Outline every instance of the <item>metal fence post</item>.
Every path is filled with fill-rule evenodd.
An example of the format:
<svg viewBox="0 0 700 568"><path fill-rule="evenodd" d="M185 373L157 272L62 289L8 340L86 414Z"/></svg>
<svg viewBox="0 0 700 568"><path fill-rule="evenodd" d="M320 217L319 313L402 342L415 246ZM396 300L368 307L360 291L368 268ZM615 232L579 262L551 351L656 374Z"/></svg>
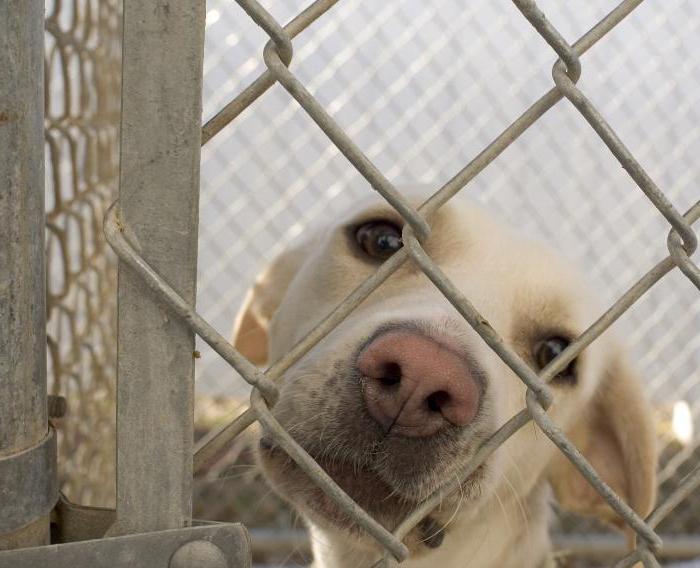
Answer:
<svg viewBox="0 0 700 568"><path fill-rule="evenodd" d="M44 151L43 0L7 0L0 5L0 550L46 544L49 534L48 514L56 499L55 462L55 437L47 425L44 238Z"/></svg>
<svg viewBox="0 0 700 568"><path fill-rule="evenodd" d="M190 303L195 301L201 126L201 92L204 36L205 3L186 0L155 1L125 0L124 9L120 190L118 217L120 230L145 259ZM194 332L168 309L131 268L119 262L117 441L117 520L110 535L150 531L186 526L191 516L194 366Z"/></svg>

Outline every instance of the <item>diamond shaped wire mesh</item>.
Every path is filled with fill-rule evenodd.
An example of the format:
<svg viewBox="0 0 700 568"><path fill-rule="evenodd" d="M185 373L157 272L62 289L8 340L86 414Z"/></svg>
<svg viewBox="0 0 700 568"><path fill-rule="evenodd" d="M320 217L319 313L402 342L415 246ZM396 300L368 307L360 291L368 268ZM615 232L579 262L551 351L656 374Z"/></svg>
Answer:
<svg viewBox="0 0 700 568"><path fill-rule="evenodd" d="M260 421L279 446L351 517L386 548L386 554L377 564L391 565L406 558L408 552L401 540L436 504L440 494L428 498L391 533L355 504L277 422L270 410L277 397L274 381L325 336L367 296L406 260L417 264L478 333L528 387L526 407L506 423L488 440L462 473L468 475L518 429L531 420L546 434L638 536L637 548L617 564L626 567L640 560L647 566L659 566L654 554L662 544L653 527L700 482L700 469L685 479L645 522L607 486L546 413L552 398L546 383L602 333L662 277L677 266L692 284L700 288L700 272L691 257L698 243L691 225L700 213L700 202L683 215L668 199L625 146L577 84L581 73L579 57L639 6L641 0L625 0L571 46L530 0L512 0L517 8L559 57L552 72L555 85L513 122L473 160L437 189L418 210L412 208L384 175L306 87L303 79L289 69L293 49L291 40L306 25L330 9L335 2L318 0L284 29L256 0L238 0L239 4L270 38L262 54L268 70L203 129L205 143L273 84L280 83L373 188L381 194L405 219L404 248L381 266L302 341L262 374L236 352L214 328L168 286L139 256L121 234L113 211L106 217L106 237L122 260L134 268L171 308L188 322L194 331L238 371L253 388L250 408L235 424L204 440L195 456L195 468L205 460L208 453L254 421ZM590 125L670 226L667 242L669 255L655 265L557 358L537 376L503 341L423 250L421 241L429 238L429 229L424 216L447 202L562 98L566 97Z"/></svg>
<svg viewBox="0 0 700 568"><path fill-rule="evenodd" d="M46 222L48 372L50 394L64 396L68 402L68 417L54 421L58 428L61 488L68 497L87 505L114 506L115 476L116 259L106 245L102 231L102 217L117 194L121 64L121 0L106 0L99 2L46 2L45 38L46 108Z"/></svg>
<svg viewBox="0 0 700 568"><path fill-rule="evenodd" d="M563 357L569 357L619 316L632 322L629 340L640 351L640 367L649 369L649 388L657 400L687 399L696 418L700 410L697 375L698 268L691 258L694 234L677 212L693 207L698 139L696 101L698 59L691 57L700 17L692 2L679 0L653 7L634 1L622 2L613 16L603 19L611 3L601 0L580 6L540 1L556 28L544 27L533 2L514 0L531 24L511 6L486 1L421 3L414 0L375 6L356 0L318 1L289 29L295 52L288 72L286 65L290 39L277 22L294 20L303 7L299 2L281 2L270 7L275 19L255 2L239 1L277 40L266 48L265 60L272 70L265 71L258 50L267 36L259 31L241 32L243 12L211 0L208 36L229 47L206 58L205 107L213 114L263 71L271 88L248 112L249 100L237 107L236 129L204 127L202 218L200 249L200 319L142 264L139 270L213 344L228 364L205 349L198 375L203 391L231 390L231 364L274 399L274 383L293 359L288 356L263 375L240 358L216 329L226 329L251 274L317 218L334 214L348 201L371 190L361 177L370 177L412 221L420 236L422 218L403 203L390 180L406 178L427 183L432 192L506 128L497 168L482 170L488 160L478 159L468 174L445 189L449 194L468 181L469 192L501 209L506 217L526 231L543 233L572 256L588 259L593 278L606 283L605 295L613 302L632 286L632 293ZM53 194L58 196L49 217L49 259L75 290L50 296L50 333L54 338L54 391L78 400L88 374L109 400L113 356L108 342L114 306L102 305L88 311L91 326L83 334L81 289L101 298L113 297L113 265L102 252L99 234L83 233L86 247L94 246L102 255L101 265L72 265L72 259L99 260L66 241L80 241L70 219L92 219L79 208L92 206L99 214L111 197L117 171L109 157L115 155L118 84L99 84L95 96L106 104L94 115L88 87L67 111L47 109L47 141L54 154ZM63 34L57 16L48 18L47 31L57 42L46 67L72 82L71 65L102 64L97 77L117 78L118 2L100 2L98 12L81 11L91 3L75 3L80 17L103 25L104 43L93 49L80 46L82 28L63 13ZM697 440L667 460L660 474L670 496L646 523L623 508L620 512L642 536L638 549L619 565L629 565L639 559L656 566L651 553L658 541L652 530L699 482L697 470L676 487L673 475L697 447ZM662 189L654 209L582 118L587 115L595 129L603 127L594 109L602 108L615 130L602 132L616 151L615 132L628 142ZM547 388L507 350L499 352L532 387L527 406L483 449L482 458L515 428L532 419L565 450L570 449L540 409L547 404ZM403 261L418 263L469 318L475 315L421 249L420 242L407 233L407 251L387 264L336 315L335 322ZM253 407L232 427L208 439L219 445L257 417L273 430L293 457L349 508L355 508L277 425L260 396L253 395ZM618 23L619 27L585 58L582 80L574 82L577 54L558 33L577 38L597 22ZM429 502L392 535L359 510L353 514L398 557L406 553L397 538L431 506ZM509 124L543 92L549 91L539 118L522 121L523 128L536 122L536 135L524 128L518 141L511 141ZM330 119L330 132L348 153L361 147L376 169L355 153L352 157L361 172L349 166L336 146L308 121L308 108L320 119ZM92 156L81 144L84 137L100 158L101 169L84 180L71 169L69 154ZM547 72L556 56L529 25L536 25L571 67L555 67L556 88ZM125 262L141 263L108 222L107 235ZM301 110L276 80L290 87L300 82L310 93ZM76 453L72 460L90 462L91 475L103 479L93 454ZM669 236L668 250L659 235L667 232L669 218L683 237ZM670 70L663 67L664 56L676 60L678 52L689 54ZM614 191L619 198L613 204L600 197ZM658 58L634 59L634 53L658 54ZM591 93L596 107L581 99L582 92ZM564 102L544 112L565 95L578 107ZM636 301L637 291L651 287L643 300ZM76 446L82 434L64 434ZM99 346L78 357L80 346ZM632 284L656 264L639 286ZM654 188L640 171L641 184ZM474 63L486 53L488 65ZM529 151L516 151L524 139ZM596 179L595 188L580 181ZM93 120L98 133L85 127ZM688 218L699 216L697 205Z"/></svg>

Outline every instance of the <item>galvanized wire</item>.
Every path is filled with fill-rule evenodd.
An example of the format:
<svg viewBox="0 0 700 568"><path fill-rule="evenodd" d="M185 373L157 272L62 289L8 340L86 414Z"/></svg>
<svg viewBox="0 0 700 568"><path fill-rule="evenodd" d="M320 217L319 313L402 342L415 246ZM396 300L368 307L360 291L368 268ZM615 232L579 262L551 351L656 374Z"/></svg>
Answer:
<svg viewBox="0 0 700 568"><path fill-rule="evenodd" d="M653 527L699 483L697 474L685 479L672 497L645 522L617 496L545 413L552 399L546 383L675 266L699 288L700 272L690 257L698 243L691 225L700 212L698 203L684 217L657 186L598 111L575 84L581 73L579 56L610 31L640 4L642 0L625 0L572 46L531 0L512 0L559 57L553 68L555 86L525 112L470 163L431 196L418 210L413 208L330 115L292 71L292 37L334 4L318 1L285 29L256 0L237 1L270 38L263 55L268 70L218 115L215 125L205 127L205 141L246 108L276 80L282 85L365 178L406 220L404 239L406 246L337 306L334 311L285 356L262 375L230 346L223 346L222 338L155 273L129 244L124 227L120 227L115 214L109 214L105 221L108 238L118 255L149 283L172 309L217 350L253 387L250 410L237 424L216 432L197 450L202 464L213 446L222 447L227 440L256 419L262 423L270 435L337 505L387 549L383 561L388 565L406 558L408 552L400 540L424 517L449 486L440 489L413 512L392 533L368 516L320 467L279 424L269 410L275 399L274 381L348 315L371 292L408 259L418 265L486 342L528 387L527 406L484 443L462 474L468 475L517 430L532 419L638 536L638 547L619 564L625 566L640 560L647 566L659 566L654 554L663 545ZM420 241L429 238L429 215L449 200L560 99L566 97L583 116L672 228L668 241L669 257L656 265L538 376L516 355L422 249Z"/></svg>

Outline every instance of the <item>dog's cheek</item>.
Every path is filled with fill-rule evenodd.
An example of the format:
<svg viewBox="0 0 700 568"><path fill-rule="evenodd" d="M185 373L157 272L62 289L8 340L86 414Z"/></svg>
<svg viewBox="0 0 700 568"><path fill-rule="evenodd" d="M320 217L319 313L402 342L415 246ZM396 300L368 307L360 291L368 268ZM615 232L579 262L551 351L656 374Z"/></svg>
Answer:
<svg viewBox="0 0 700 568"><path fill-rule="evenodd" d="M290 484L290 480L287 474L293 470L294 466L290 457L283 451L276 447L269 437L262 436L254 446L254 455L256 464L258 469L274 492L285 501L290 502L290 498L288 491Z"/></svg>
<svg viewBox="0 0 700 568"><path fill-rule="evenodd" d="M256 447L255 455L257 465L268 484L277 495L291 506L307 514L314 512L308 510L307 503L313 503L317 500L308 498L318 492L318 488L314 484L285 451L272 443L268 444L258 443ZM261 441L265 440L264 436Z"/></svg>
<svg viewBox="0 0 700 568"><path fill-rule="evenodd" d="M288 431L291 429L297 432L306 432L305 424L309 419L318 416L318 407L322 400L323 386L323 381L314 371L302 372L287 379L282 383L278 402L272 410L273 415Z"/></svg>

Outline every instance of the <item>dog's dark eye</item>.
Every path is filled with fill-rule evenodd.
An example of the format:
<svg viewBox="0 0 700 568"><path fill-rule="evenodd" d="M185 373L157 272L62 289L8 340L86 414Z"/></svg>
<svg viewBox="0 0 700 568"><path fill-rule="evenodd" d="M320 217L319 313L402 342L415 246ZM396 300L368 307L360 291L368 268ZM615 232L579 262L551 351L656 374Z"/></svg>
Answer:
<svg viewBox="0 0 700 568"><path fill-rule="evenodd" d="M375 221L366 223L358 227L355 234L357 242L365 253L371 257L384 260L390 257L403 246L401 235L401 229L395 225L391 223L383 221Z"/></svg>
<svg viewBox="0 0 700 568"><path fill-rule="evenodd" d="M541 342L537 345L534 353L536 362L539 368L542 369L560 354L571 343L567 339L560 337L553 337ZM551 380L552 384L571 385L575 385L577 381L576 372L576 360L574 360L560 373Z"/></svg>

